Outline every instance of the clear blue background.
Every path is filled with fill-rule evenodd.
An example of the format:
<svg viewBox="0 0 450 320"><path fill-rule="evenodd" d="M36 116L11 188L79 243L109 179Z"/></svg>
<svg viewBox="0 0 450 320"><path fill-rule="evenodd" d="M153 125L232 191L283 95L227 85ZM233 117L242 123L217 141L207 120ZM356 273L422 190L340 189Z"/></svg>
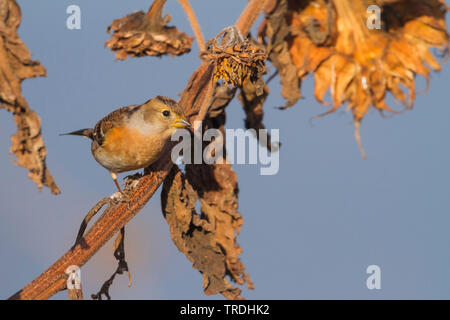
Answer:
<svg viewBox="0 0 450 320"><path fill-rule="evenodd" d="M362 160L354 140L351 116L341 111L309 123L311 117L326 110L313 99L311 78L303 84L304 99L291 109L282 112L273 107L283 105L277 78L271 84L271 94L265 106L265 123L268 128L280 128L282 147L280 154L280 172L273 176L259 176L259 166L234 166L239 178L240 208L246 222L238 239L243 249L242 259L255 284L255 290L242 292L246 298L306 299L385 299L450 298L450 218L449 175L450 151L448 146L450 111L449 101L450 64L445 64L442 72L431 76L431 88L426 94L417 96L414 110L384 120L373 110L364 120L361 133L369 160ZM11 114L0 110L0 162L2 182L0 186L0 298L7 298L41 273L71 246L83 215L100 199L114 192L115 188L108 174L91 156L88 140L74 137L59 137L59 133L94 125L97 120L119 106L140 103L158 94L174 97L183 90L191 73L199 64L197 44L190 54L181 57L145 58L117 61L103 43L109 39L105 28L115 19L136 10L147 10L151 1L21 0L23 19L18 33L33 54L47 69L48 77L23 81L23 92L31 107L41 116L44 136L48 151L47 163L63 193L55 197L46 189L39 193L24 169L13 165L9 160L10 136L16 131ZM125 276L118 277L111 290L114 299L203 299L201 276L171 242L167 226L161 214L159 191L144 209L128 224L126 244L128 260L134 279L133 286L129 290ZM235 21L245 5L245 1L193 1L193 5L206 37L210 38ZM85 297L95 292L116 268L111 241L81 269ZM172 15L172 23L192 36L189 24L177 1L168 1L164 11ZM380 265L382 274L382 290L368 290L366 286L366 267L372 264ZM66 9L71 3L81 6L82 30L66 29ZM244 113L237 99L228 108L228 128L243 128ZM425 87L424 80L418 80L418 92ZM67 298L65 291L54 297Z"/></svg>

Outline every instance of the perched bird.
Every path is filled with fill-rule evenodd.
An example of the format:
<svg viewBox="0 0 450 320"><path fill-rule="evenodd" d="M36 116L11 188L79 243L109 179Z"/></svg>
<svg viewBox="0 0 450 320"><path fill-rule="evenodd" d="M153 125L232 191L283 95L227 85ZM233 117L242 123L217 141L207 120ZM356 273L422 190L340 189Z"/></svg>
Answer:
<svg viewBox="0 0 450 320"><path fill-rule="evenodd" d="M117 188L121 192L117 179L117 174L123 172L144 168L153 163L160 158L167 142L176 129L189 127L190 123L186 120L181 107L173 100L167 97L158 96L140 105L134 105L122 107L112 112L99 121L93 129L84 129L64 134L65 135L76 135L88 137L92 140L91 149L92 154L96 161L110 172Z"/></svg>

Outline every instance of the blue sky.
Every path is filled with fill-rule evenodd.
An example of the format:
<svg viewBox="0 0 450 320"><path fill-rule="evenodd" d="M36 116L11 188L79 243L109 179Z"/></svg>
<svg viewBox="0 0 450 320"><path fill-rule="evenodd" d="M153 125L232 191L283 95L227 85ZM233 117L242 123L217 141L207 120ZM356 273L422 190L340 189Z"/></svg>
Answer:
<svg viewBox="0 0 450 320"><path fill-rule="evenodd" d="M445 64L441 73L432 73L430 90L416 99L414 110L384 119L375 111L369 112L363 122L361 133L369 160L362 160L353 137L352 115L340 111L310 123L310 117L327 110L313 99L313 81L309 78L302 86L303 99L294 107L282 112L274 107L283 105L277 78L271 82L271 94L265 106L266 127L280 129L280 172L273 176L261 176L257 165L236 165L240 194L239 209L246 221L238 240L243 250L241 257L255 285L255 290L244 290L243 296L253 299L389 299L450 299L450 243L449 150L448 146L450 111L448 99L450 64ZM81 1L21 0L23 18L19 33L32 53L47 69L48 77L28 80L23 83L23 92L30 105L41 117L44 137L48 151L47 163L63 193L55 197L46 189L39 193L24 169L13 165L9 160L10 135L15 132L12 115L0 110L0 162L3 181L0 185L0 258L0 298L7 298L41 273L71 246L83 215L100 199L115 192L109 174L91 158L89 140L57 136L62 132L93 126L96 121L117 107L141 103L159 94L175 98L184 88L191 73L199 65L198 50L195 44L192 53L181 57L145 58L117 61L103 43L109 38L105 30L112 20L136 10L147 10L150 1ZM174 246L161 213L159 191L146 207L127 226L127 256L135 283L128 289L126 276L118 277L111 290L114 299L192 299L215 298L203 295L201 276ZM207 40L235 21L245 4L237 1L193 1L193 5ZM96 292L117 266L112 254L112 243L108 243L82 270L84 296ZM192 31L177 1L168 1L164 11L172 15L172 24L192 35ZM228 108L227 128L243 128L245 115L237 99ZM373 263L381 267L382 290L368 290L366 286L366 268ZM66 25L66 9L71 3L81 7L81 30L67 30ZM425 87L424 79L418 79L418 91ZM67 293L60 293L54 298L65 298Z"/></svg>

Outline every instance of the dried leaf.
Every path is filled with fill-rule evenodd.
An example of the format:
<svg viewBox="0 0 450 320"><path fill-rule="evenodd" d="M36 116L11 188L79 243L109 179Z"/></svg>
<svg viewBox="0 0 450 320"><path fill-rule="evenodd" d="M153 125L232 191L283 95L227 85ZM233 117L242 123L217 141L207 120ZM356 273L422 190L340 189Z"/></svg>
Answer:
<svg viewBox="0 0 450 320"><path fill-rule="evenodd" d="M293 63L289 53L286 38L290 31L286 20L286 16L288 11L287 0L272 0L266 9L266 16L264 21L260 28L258 36L259 42L265 45L269 60L276 68L279 75L282 88L281 93L282 97L288 100L282 109L292 106L301 98L300 87L300 83L297 74L297 68Z"/></svg>
<svg viewBox="0 0 450 320"><path fill-rule="evenodd" d="M208 110L208 116L210 119L222 116L225 117L225 112L224 110L228 105L234 97L236 92L236 88L228 86L227 84L222 84L220 85L216 84L211 105ZM221 122L223 123L225 120L224 118Z"/></svg>
<svg viewBox="0 0 450 320"><path fill-rule="evenodd" d="M4 108L13 113L15 122L18 128L17 133L12 136L12 144L10 152L14 154L16 159L11 160L16 164L28 169L30 178L35 182L40 191L43 185L48 186L53 194L57 194L60 192L51 175L45 163L47 151L41 133L41 124L39 116L29 108L28 104L21 92L21 82L25 79L40 76L46 76L45 68L37 61L31 60L31 54L19 37L17 33L17 29L20 24L21 18L20 8L14 0L2 0L0 3L0 107Z"/></svg>
<svg viewBox="0 0 450 320"><path fill-rule="evenodd" d="M245 272L245 267L238 257L243 252L236 240L244 221L241 215L237 210L238 206L238 196L237 177L230 164L215 164L211 165L186 165L186 175L189 181L200 196L200 200L203 219L209 222L215 231L215 242L225 256L226 268L226 272L234 282L240 285L247 283L248 289L253 289L253 285L250 278Z"/></svg>
<svg viewBox="0 0 450 320"><path fill-rule="evenodd" d="M179 250L193 263L193 267L201 272L203 276L203 287L205 294L210 295L219 293L229 299L241 299L241 289L234 287L226 278L227 274L233 280L240 284L244 284L244 279L249 280L243 271L243 265L237 257L241 250L234 243L234 229L242 224L240 216L231 217L226 213L212 212L216 209L205 209L206 202L202 199L202 216L195 211L195 205L199 197L198 193L178 168L174 166L164 182L161 198L164 217L168 223L172 239ZM205 168L203 165L197 167Z"/></svg>
<svg viewBox="0 0 450 320"><path fill-rule="evenodd" d="M166 0L155 0L147 13L140 11L135 12L116 20L107 28L107 33L113 31L112 38L104 44L113 51L116 51L116 59L124 60L130 57L153 56L160 56L165 54L174 55L181 55L190 51L193 38L180 31L175 27L166 25L170 20L169 14L162 18L162 10Z"/></svg>
<svg viewBox="0 0 450 320"><path fill-rule="evenodd" d="M265 129L263 122L264 112L263 105L269 93L269 87L264 83L263 94L259 95L257 93L256 86L249 81L245 81L241 88L238 97L240 101L244 108L245 114L246 112L245 127L248 129L254 129L256 132L256 137L259 141L259 129ZM268 136L266 145L262 146L267 148L270 152L272 146L270 136Z"/></svg>

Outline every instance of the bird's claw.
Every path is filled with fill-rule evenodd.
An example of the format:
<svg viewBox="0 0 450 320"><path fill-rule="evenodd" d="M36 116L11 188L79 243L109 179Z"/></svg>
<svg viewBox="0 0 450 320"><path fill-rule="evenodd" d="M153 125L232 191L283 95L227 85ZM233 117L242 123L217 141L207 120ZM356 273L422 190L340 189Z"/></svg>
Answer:
<svg viewBox="0 0 450 320"><path fill-rule="evenodd" d="M127 190L131 190L134 189L139 182L143 175L141 173L137 173L135 174L126 176L124 179L126 179L125 184L124 182L125 187Z"/></svg>

